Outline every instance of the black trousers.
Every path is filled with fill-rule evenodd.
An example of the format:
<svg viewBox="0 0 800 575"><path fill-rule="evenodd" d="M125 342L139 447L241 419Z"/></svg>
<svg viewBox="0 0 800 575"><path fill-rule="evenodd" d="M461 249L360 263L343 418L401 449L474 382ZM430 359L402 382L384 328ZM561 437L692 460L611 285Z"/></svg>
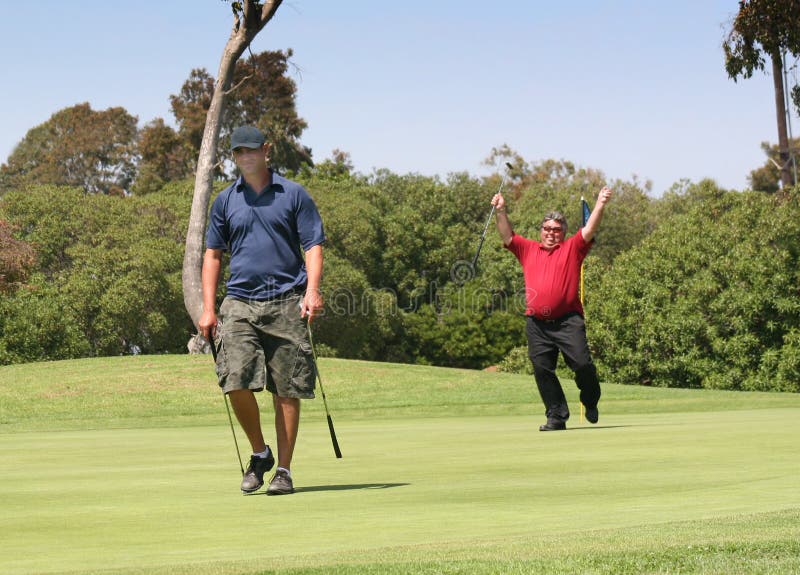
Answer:
<svg viewBox="0 0 800 575"><path fill-rule="evenodd" d="M554 320L539 320L531 316L527 318L526 330L528 341L528 353L534 369L534 375L541 398L545 406L545 414L549 420L566 421L569 417L569 408L561 385L556 373L558 354L562 354L568 367L574 371L576 383L580 391L580 402L588 408L595 407L600 399L601 393L597 372L589 350L584 319L579 313L571 313Z"/></svg>

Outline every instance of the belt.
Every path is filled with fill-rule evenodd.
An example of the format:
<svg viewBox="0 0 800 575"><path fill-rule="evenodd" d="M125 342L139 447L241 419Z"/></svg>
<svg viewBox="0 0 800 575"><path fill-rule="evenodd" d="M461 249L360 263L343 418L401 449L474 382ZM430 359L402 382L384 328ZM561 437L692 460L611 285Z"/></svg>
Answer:
<svg viewBox="0 0 800 575"><path fill-rule="evenodd" d="M231 299L234 299L250 303L254 303L275 302L287 300L297 295L301 295L305 293L306 286L296 286L273 296L262 298L245 298L232 296Z"/></svg>
<svg viewBox="0 0 800 575"><path fill-rule="evenodd" d="M549 318L547 319L539 318L533 315L528 315L528 317L538 322L548 324L554 324L560 322L565 319L579 313L577 312L569 312L562 316L555 318Z"/></svg>
<svg viewBox="0 0 800 575"><path fill-rule="evenodd" d="M292 297L296 295L301 295L305 293L306 286L296 286L290 289L268 298L264 301L280 301Z"/></svg>

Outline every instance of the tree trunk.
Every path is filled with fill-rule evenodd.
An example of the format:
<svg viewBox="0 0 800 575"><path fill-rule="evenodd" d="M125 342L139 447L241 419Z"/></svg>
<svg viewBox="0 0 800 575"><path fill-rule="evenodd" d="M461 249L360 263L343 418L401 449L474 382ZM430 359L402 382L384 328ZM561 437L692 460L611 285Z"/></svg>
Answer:
<svg viewBox="0 0 800 575"><path fill-rule="evenodd" d="M784 192L794 185L792 172L790 163L789 144L787 125L784 88L783 79L783 64L780 52L771 55L772 65L772 74L773 78L776 107L776 112L778 131L778 144L781 182Z"/></svg>
<svg viewBox="0 0 800 575"><path fill-rule="evenodd" d="M241 14L234 13L234 25L223 52L218 72L211 103L208 111L198 159L196 175L182 271L182 281L185 307L196 327L203 312L201 275L204 239L209 202L213 190L214 170L217 160L216 155L222 118L236 62L255 37L270 20L283 0L274 0L261 3L254 0L247 0L243 5Z"/></svg>

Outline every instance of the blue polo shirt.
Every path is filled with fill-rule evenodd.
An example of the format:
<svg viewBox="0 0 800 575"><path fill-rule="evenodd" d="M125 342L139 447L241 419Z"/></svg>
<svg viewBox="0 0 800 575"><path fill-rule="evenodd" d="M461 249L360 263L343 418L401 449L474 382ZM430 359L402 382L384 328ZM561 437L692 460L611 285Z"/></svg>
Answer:
<svg viewBox="0 0 800 575"><path fill-rule="evenodd" d="M323 242L325 238L322 221L313 200L302 186L273 172L271 185L259 195L240 177L230 186L221 192L212 205L206 236L206 248L230 251L230 276L227 282L227 295L244 299L267 300L291 289L304 287L308 280L301 248L307 250Z"/></svg>

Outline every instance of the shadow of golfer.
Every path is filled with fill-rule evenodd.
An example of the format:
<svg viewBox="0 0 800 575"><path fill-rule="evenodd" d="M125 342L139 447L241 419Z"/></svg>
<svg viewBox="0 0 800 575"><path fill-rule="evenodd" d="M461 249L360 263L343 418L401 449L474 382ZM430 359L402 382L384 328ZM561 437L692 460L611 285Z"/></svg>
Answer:
<svg viewBox="0 0 800 575"><path fill-rule="evenodd" d="M373 489L385 489L410 485L409 483L370 483L366 484L354 484L332 485L306 486L296 488L294 493L305 493L323 491L341 491L350 490ZM267 495L267 491L265 490L243 495L248 496Z"/></svg>
<svg viewBox="0 0 800 575"><path fill-rule="evenodd" d="M631 425L601 425L585 426L580 427L570 427L565 431L575 431L588 430L611 429L620 428L631 427Z"/></svg>
<svg viewBox="0 0 800 575"><path fill-rule="evenodd" d="M353 484L331 485L305 486L296 488L295 492L335 491L371 489L385 489L410 485L409 483L369 483L365 484Z"/></svg>

